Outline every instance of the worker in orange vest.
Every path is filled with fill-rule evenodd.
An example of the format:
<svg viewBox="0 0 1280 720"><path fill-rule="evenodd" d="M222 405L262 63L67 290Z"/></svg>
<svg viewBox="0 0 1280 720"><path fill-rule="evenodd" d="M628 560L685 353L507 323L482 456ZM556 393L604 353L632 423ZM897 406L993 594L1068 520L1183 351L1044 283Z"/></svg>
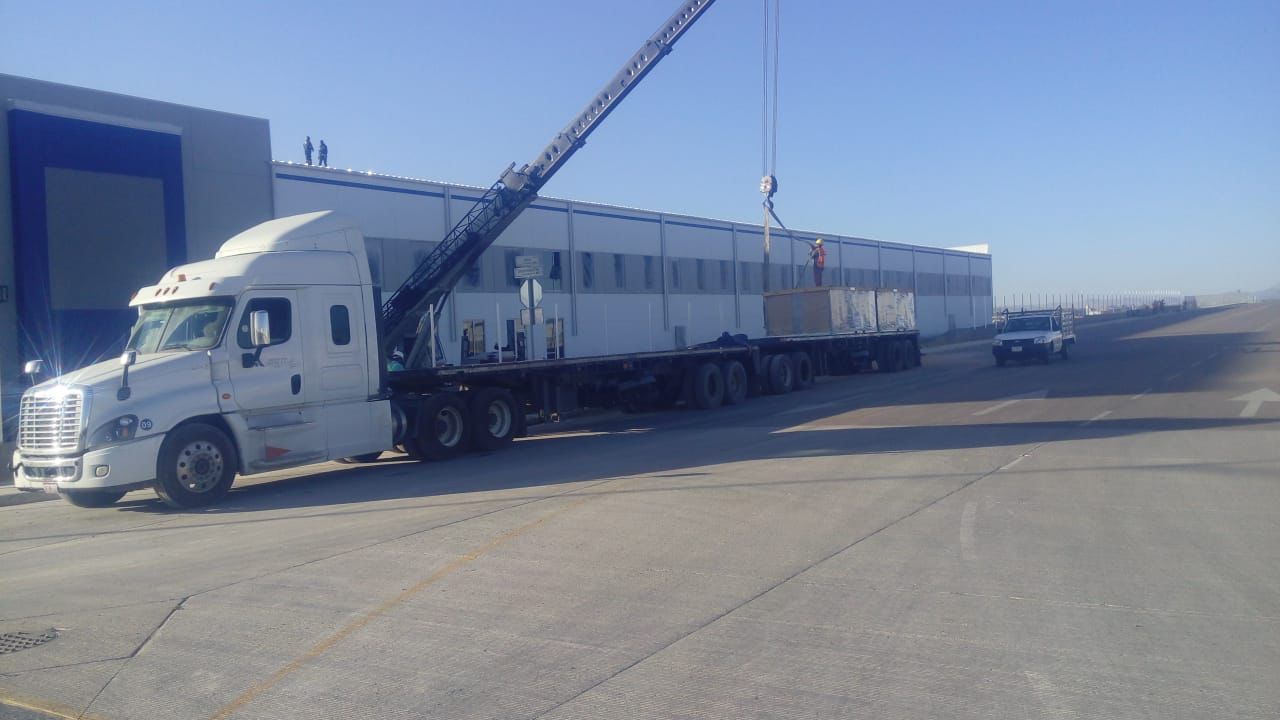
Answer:
<svg viewBox="0 0 1280 720"><path fill-rule="evenodd" d="M822 238L818 238L811 245L810 258L813 264L814 282L814 287L821 287L823 271L825 266L826 252Z"/></svg>

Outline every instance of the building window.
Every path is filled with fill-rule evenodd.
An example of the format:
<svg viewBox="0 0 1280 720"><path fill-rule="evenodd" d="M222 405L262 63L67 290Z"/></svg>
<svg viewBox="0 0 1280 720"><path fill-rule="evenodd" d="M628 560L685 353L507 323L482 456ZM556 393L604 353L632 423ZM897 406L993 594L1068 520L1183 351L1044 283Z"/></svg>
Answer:
<svg viewBox="0 0 1280 720"><path fill-rule="evenodd" d="M592 289L594 286L594 257L592 253L584 251L581 255L583 276L582 279L582 287L585 289Z"/></svg>
<svg viewBox="0 0 1280 720"><path fill-rule="evenodd" d="M670 286L672 290L679 290L681 287L681 279L680 268L678 259L673 258L671 261L671 281Z"/></svg>
<svg viewBox="0 0 1280 720"><path fill-rule="evenodd" d="M626 270L626 256L622 254L614 254L613 258L615 286L618 289L626 289L627 285Z"/></svg>
<svg viewBox="0 0 1280 720"><path fill-rule="evenodd" d="M705 269L705 263L704 259L698 258L695 262L695 266L696 286L697 290L702 291L706 290L707 281Z"/></svg>
<svg viewBox="0 0 1280 720"><path fill-rule="evenodd" d="M348 308L344 305L332 305L329 312L331 331L331 338L334 345L343 346L350 344L351 338L351 334Z"/></svg>
<svg viewBox="0 0 1280 720"><path fill-rule="evenodd" d="M508 287L519 287L522 281L515 277L516 262L516 258L521 254L521 250L509 249L505 251L505 265L506 283Z"/></svg>
<svg viewBox="0 0 1280 720"><path fill-rule="evenodd" d="M271 345L277 345L288 341L291 336L291 302L286 298L253 298L248 302L242 315L237 334L237 340L240 347L244 349L254 349L250 333L250 318L252 313L258 311L267 311L270 325Z"/></svg>
<svg viewBox="0 0 1280 720"><path fill-rule="evenodd" d="M732 268L732 263L728 260L720 260L720 290L733 290L733 285L731 276Z"/></svg>

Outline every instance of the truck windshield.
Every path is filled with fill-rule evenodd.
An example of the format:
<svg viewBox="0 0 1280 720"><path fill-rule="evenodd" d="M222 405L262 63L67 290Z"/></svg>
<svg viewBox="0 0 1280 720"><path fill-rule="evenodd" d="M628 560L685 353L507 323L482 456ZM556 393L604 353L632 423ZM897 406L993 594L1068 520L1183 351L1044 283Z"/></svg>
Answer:
<svg viewBox="0 0 1280 720"><path fill-rule="evenodd" d="M1046 316L1044 317L1035 317L1013 318L1008 321L1004 328L1004 332L1037 331L1046 331L1050 330L1050 318Z"/></svg>
<svg viewBox="0 0 1280 720"><path fill-rule="evenodd" d="M163 352L209 349L218 343L233 305L231 298L218 298L180 303L150 306L142 306L126 347L135 350L140 354L149 354Z"/></svg>

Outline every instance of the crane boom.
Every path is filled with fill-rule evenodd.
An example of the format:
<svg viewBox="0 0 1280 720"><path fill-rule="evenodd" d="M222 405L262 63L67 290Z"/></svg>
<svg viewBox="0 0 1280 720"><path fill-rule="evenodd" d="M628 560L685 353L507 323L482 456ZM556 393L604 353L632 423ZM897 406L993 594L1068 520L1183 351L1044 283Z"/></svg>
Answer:
<svg viewBox="0 0 1280 720"><path fill-rule="evenodd" d="M671 49L674 44L715 0L683 0L677 10L640 48L593 99L534 159L517 170L512 164L386 301L382 309L383 330L382 349L386 356L406 337L414 334L425 311L432 306L439 313L446 298L467 270L536 197L541 188L585 142L590 134ZM417 367L428 342L417 342L406 366Z"/></svg>

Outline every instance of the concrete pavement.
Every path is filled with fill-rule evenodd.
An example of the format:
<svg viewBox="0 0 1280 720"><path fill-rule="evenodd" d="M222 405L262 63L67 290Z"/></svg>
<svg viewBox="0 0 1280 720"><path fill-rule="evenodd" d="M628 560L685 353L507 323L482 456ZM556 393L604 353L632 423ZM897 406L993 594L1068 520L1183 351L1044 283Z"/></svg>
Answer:
<svg viewBox="0 0 1280 720"><path fill-rule="evenodd" d="M1210 313L1159 316L1092 328L1069 362L996 369L985 347L931 356L921 371L831 379L818 388L719 410L603 418L592 426L528 439L506 452L435 465L391 461L277 474L243 484L223 506L189 514L170 511L141 491L110 510L81 510L59 502L0 508L0 633L59 629L56 641L0 657L0 712L108 718L485 717L1273 717L1280 695L1280 403L1263 403L1251 417L1236 398L1264 387L1280 391L1280 306L1251 306Z"/></svg>

